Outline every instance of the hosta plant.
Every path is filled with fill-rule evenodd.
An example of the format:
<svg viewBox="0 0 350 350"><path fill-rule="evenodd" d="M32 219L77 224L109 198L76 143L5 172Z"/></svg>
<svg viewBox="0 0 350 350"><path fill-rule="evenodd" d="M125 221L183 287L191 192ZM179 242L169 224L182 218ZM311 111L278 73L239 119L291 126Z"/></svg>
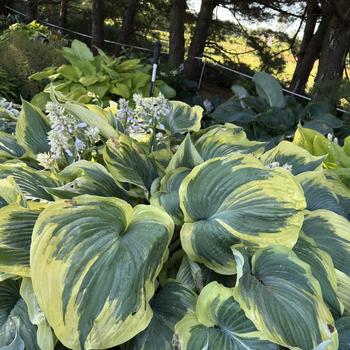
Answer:
<svg viewBox="0 0 350 350"><path fill-rule="evenodd" d="M47 107L47 114L25 101L18 121L15 135L0 136L2 148L0 174L0 349L50 350L57 349L190 350L217 349L234 350L253 349L345 350L349 347L350 327L350 251L349 194L335 191L338 179L327 177L324 155L315 155L294 143L285 141L266 152L266 143L248 140L242 128L228 123L200 130L203 109L159 97L150 99L136 96L133 105L122 100L105 108L59 101L52 93L53 100Z"/></svg>
<svg viewBox="0 0 350 350"><path fill-rule="evenodd" d="M33 97L33 103L43 108L50 98L50 86L53 85L55 89L63 94L69 99L84 103L94 102L104 106L108 105L110 99L115 99L119 97L130 99L134 93L140 93L145 96L149 93L151 77L151 65L146 65L141 62L141 59L126 59L123 57L113 58L106 55L102 50L98 49L98 55L94 56L86 44L77 40L73 40L71 47L63 47L62 53L67 62L59 67L50 67L42 71L32 75L31 79L39 81L44 80L49 82L44 91ZM160 92L168 98L174 97L176 93L173 89L161 80L157 80L155 91L156 96Z"/></svg>
<svg viewBox="0 0 350 350"><path fill-rule="evenodd" d="M227 122L234 123L243 127L251 139L269 140L275 137L277 141L286 138L291 138L298 125L303 125L304 127L316 130L324 134L331 133L343 126L342 120L337 118L333 115L334 112L330 104L324 103L310 103L306 106L301 105L293 96L285 96L279 83L276 79L264 72L259 72L254 75L253 79L256 89L257 96L252 96L241 86L233 84L232 89L234 96L217 107L210 115L214 122L218 122L222 123Z"/></svg>

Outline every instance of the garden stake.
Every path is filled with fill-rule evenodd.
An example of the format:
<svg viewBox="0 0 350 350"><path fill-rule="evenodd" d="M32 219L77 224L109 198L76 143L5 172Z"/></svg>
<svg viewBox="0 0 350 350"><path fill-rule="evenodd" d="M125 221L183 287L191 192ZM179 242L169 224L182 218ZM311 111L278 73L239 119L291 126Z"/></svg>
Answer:
<svg viewBox="0 0 350 350"><path fill-rule="evenodd" d="M153 60L153 67L151 80L150 91L150 96L151 98L154 94L155 85L157 73L157 69L159 64L160 59L161 45L160 41L158 41L154 49Z"/></svg>

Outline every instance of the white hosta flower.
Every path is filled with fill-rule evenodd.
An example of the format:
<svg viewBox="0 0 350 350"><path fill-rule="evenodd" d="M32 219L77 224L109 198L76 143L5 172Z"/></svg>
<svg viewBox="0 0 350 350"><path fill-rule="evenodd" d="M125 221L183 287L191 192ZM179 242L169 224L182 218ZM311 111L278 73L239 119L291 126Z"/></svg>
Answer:
<svg viewBox="0 0 350 350"><path fill-rule="evenodd" d="M48 137L52 159L59 159L66 156L76 158L80 158L80 153L92 147L99 139L99 132L98 128L88 126L86 122L81 122L78 118L67 112L65 110L59 103L53 102L49 102L46 106L47 117L50 119L51 129L48 133Z"/></svg>
<svg viewBox="0 0 350 350"><path fill-rule="evenodd" d="M119 103L117 115L117 119L124 125L128 122L126 121L132 121L130 120L134 119L135 113L131 107L129 106L129 102L125 99L123 98L119 100Z"/></svg>
<svg viewBox="0 0 350 350"><path fill-rule="evenodd" d="M6 98L0 97L0 108L4 109L8 112L12 114L13 116L17 118L19 115L21 108L21 106L5 99Z"/></svg>
<svg viewBox="0 0 350 350"><path fill-rule="evenodd" d="M292 170L292 165L291 165L287 163L286 163L282 165L277 161L276 161L265 165L265 168L272 169L274 169L280 167L285 169L291 172Z"/></svg>
<svg viewBox="0 0 350 350"><path fill-rule="evenodd" d="M328 133L327 135L327 139L332 142L338 145L339 143L338 144L338 139L337 137L333 137L335 136L331 133Z"/></svg>
<svg viewBox="0 0 350 350"><path fill-rule="evenodd" d="M53 159L51 154L49 153L39 153L37 156L37 160L39 163L39 165L46 169L51 169L52 165L53 165L54 159Z"/></svg>
<svg viewBox="0 0 350 350"><path fill-rule="evenodd" d="M212 104L210 100L206 99L203 101L203 105L207 113L209 113L214 109Z"/></svg>

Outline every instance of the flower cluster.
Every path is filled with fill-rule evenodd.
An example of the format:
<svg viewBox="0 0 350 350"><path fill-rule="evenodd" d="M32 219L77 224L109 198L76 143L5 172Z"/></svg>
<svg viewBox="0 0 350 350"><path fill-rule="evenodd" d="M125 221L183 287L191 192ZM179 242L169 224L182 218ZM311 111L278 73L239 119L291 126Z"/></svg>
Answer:
<svg viewBox="0 0 350 350"><path fill-rule="evenodd" d="M134 94L133 99L135 106L134 108L130 107L129 102L124 99L120 99L118 111L116 118L124 127L125 133L131 137L136 139L143 135L149 134L154 132L157 130L164 130L165 127L162 121L166 115L170 113L170 106L168 102L162 94L156 97L144 98L138 94ZM165 142L166 136L160 131L155 133L156 140L158 145Z"/></svg>
<svg viewBox="0 0 350 350"><path fill-rule="evenodd" d="M280 165L280 163L276 161L274 162L272 162L264 166L267 167L265 168L272 169L280 167L285 169L291 172L292 170L292 165L291 165L287 163L283 164L285 165Z"/></svg>
<svg viewBox="0 0 350 350"><path fill-rule="evenodd" d="M48 133L48 138L50 146L50 154L45 153L39 154L37 158L41 165L47 168L51 166L54 160L69 158L79 159L82 152L87 150L93 146L99 139L99 130L95 127L91 127L77 118L71 114L66 112L64 108L59 103L53 102L49 102L46 106L46 112L51 124L51 129Z"/></svg>
<svg viewBox="0 0 350 350"><path fill-rule="evenodd" d="M0 111L6 112L0 117L0 131L12 132L15 130L16 120L18 117L20 112L21 106L9 101L2 97L0 97ZM9 116L8 118L6 114L10 115Z"/></svg>

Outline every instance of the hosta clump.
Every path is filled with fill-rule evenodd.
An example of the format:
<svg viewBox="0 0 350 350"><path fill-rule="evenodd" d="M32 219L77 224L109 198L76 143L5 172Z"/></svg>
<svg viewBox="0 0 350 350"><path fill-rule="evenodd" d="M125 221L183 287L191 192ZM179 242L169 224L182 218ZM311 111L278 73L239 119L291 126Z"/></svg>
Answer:
<svg viewBox="0 0 350 350"><path fill-rule="evenodd" d="M328 167L332 159L322 154L312 154L304 148L317 146L316 139L297 146L298 134L294 143L285 141L266 152L266 143L249 140L241 127L228 123L200 129L203 109L159 97L149 100L135 99L134 104L122 100L106 109L96 106L67 103L49 105L47 116L26 101L19 116L15 135L1 134L0 173L0 313L0 346L25 349L58 350L62 345L71 350L104 349L119 346L123 350L185 349L189 350L218 349L233 350L253 349L346 350L349 344L350 284L350 198L346 172L330 174ZM54 130L70 136L68 149L73 155L70 164L62 162L45 170L36 160L46 154L53 155L50 136ZM100 141L91 145L78 133L85 132L97 127ZM132 137L127 124L146 126L138 137ZM76 137L85 142L87 151L76 152ZM154 136L159 130L166 136L161 145L154 142ZM62 144L59 155L70 156ZM305 128L298 133L309 133Z"/></svg>

